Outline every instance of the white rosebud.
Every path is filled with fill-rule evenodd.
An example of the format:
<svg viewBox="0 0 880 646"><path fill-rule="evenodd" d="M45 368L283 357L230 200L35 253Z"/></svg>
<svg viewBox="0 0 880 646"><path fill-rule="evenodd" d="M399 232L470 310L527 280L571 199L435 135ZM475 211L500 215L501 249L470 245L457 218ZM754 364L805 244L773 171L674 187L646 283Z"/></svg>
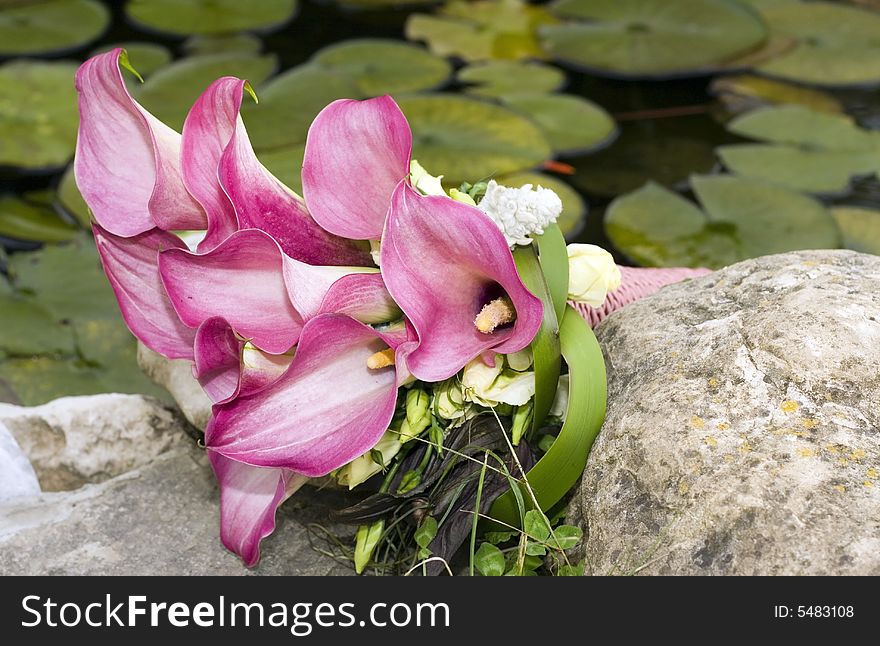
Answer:
<svg viewBox="0 0 880 646"><path fill-rule="evenodd" d="M519 188L512 188L500 185L494 180L489 180L485 194L478 207L495 222L504 234L509 246L531 244L530 234L542 235L546 227L555 222L562 211L562 201L554 191L538 186L533 190L532 184L526 184Z"/></svg>
<svg viewBox="0 0 880 646"><path fill-rule="evenodd" d="M424 195L446 195L441 182L443 176L432 176L420 165L418 161L413 159L410 165L410 181L412 185Z"/></svg>
<svg viewBox="0 0 880 646"><path fill-rule="evenodd" d="M472 403L465 401L463 387L456 376L434 385L434 396L432 404L432 409L436 415L442 419L452 422L451 427L454 428L459 426L476 415L477 411Z"/></svg>
<svg viewBox="0 0 880 646"><path fill-rule="evenodd" d="M342 485L347 485L351 490L382 470L382 466L373 459L373 451L378 451L382 456L383 463L387 467L400 450L402 445L399 431L389 430L380 439L373 449L356 458L336 471L337 482Z"/></svg>
<svg viewBox="0 0 880 646"><path fill-rule="evenodd" d="M569 262L569 289L568 298L573 301L586 304L597 309L605 300L608 293L618 288L621 283L621 274L611 254L601 247L590 244L571 244L567 247Z"/></svg>
<svg viewBox="0 0 880 646"><path fill-rule="evenodd" d="M512 369L502 355L496 355L495 360L495 366L488 366L479 357L465 366L462 376L462 384L464 388L465 399L482 406L494 407L500 404L507 404L515 406L523 405L533 397L535 392L535 376L533 371L517 371Z"/></svg>

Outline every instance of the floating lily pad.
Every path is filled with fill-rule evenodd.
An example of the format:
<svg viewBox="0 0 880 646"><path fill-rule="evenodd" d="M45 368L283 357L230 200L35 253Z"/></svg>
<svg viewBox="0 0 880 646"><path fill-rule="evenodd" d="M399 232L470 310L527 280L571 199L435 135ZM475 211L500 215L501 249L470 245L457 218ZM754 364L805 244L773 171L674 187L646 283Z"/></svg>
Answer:
<svg viewBox="0 0 880 646"><path fill-rule="evenodd" d="M610 146L594 154L581 158L566 160L577 169L571 181L579 188L593 194L612 197L637 189L648 181L655 181L671 188L684 184L691 173L709 173L716 164L713 142L717 135L716 130L725 135L724 130L709 120L701 117L649 122L635 122L623 124L619 138Z"/></svg>
<svg viewBox="0 0 880 646"><path fill-rule="evenodd" d="M100 3L94 0L35 0L28 2L7 2L0 4L0 56L10 56L57 53L78 48L96 39L104 32L110 21L109 11Z"/></svg>
<svg viewBox="0 0 880 646"><path fill-rule="evenodd" d="M305 144L296 144L292 146L261 151L258 156L262 164L278 179L289 188L301 195L302 191L301 173L305 148Z"/></svg>
<svg viewBox="0 0 880 646"><path fill-rule="evenodd" d="M467 61L539 59L546 57L537 40L536 31L540 26L555 23L555 19L544 7L531 5L520 0L482 0L475 2L452 0L441 7L434 15L414 14L409 17L405 26L406 37L411 40L421 40L427 43L432 52L441 56L454 56Z"/></svg>
<svg viewBox="0 0 880 646"><path fill-rule="evenodd" d="M703 208L654 183L617 199L609 206L605 223L606 232L616 247L636 262L650 266L703 266L717 268L748 258L800 249L835 248L840 247L840 235L833 217L820 203L809 197L766 182L729 176L696 176L691 179L692 187Z"/></svg>
<svg viewBox="0 0 880 646"><path fill-rule="evenodd" d="M237 34L203 35L192 36L185 41L182 46L187 55L194 56L230 53L259 54L262 50L263 45L260 39L250 33L239 33Z"/></svg>
<svg viewBox="0 0 880 646"><path fill-rule="evenodd" d="M329 103L340 98L362 98L362 94L353 80L345 75L330 72L314 65L304 65L289 70L273 79L258 90L259 105L246 100L242 107L242 117L246 125L252 144L257 151L272 150L304 144L308 129L315 116Z"/></svg>
<svg viewBox="0 0 880 646"><path fill-rule="evenodd" d="M248 54L231 53L200 56L182 59L158 71L132 93L136 99L159 119L179 131L182 126L189 109L201 93L217 78L226 75L235 76L249 80L255 86L264 81L272 75L277 67L277 58L271 54L263 56ZM133 65L137 68L137 60L132 60Z"/></svg>
<svg viewBox="0 0 880 646"><path fill-rule="evenodd" d="M772 32L796 39L796 44L790 51L758 67L764 73L798 82L825 86L880 85L880 14L859 8L826 2L808 2L804 3L788 3L760 10Z"/></svg>
<svg viewBox="0 0 880 646"><path fill-rule="evenodd" d="M337 4L345 8L362 9L378 9L402 7L411 7L420 5L439 4L440 0L337 0Z"/></svg>
<svg viewBox="0 0 880 646"><path fill-rule="evenodd" d="M498 177L497 181L503 185L513 187L518 187L527 184L538 185L552 190L558 194L563 204L563 210L557 222L567 239L572 239L581 231L588 208L586 201L568 184L562 180L545 174L534 172L520 172Z"/></svg>
<svg viewBox="0 0 880 646"><path fill-rule="evenodd" d="M17 60L0 66L0 87L7 89L0 94L0 166L11 166L32 170L49 170L63 166L74 152L78 122L76 94L72 80L77 68L76 63Z"/></svg>
<svg viewBox="0 0 880 646"><path fill-rule="evenodd" d="M41 193L27 194L20 197L11 195L0 196L0 236L21 240L48 243L56 243L71 239L77 232L76 228L59 218L51 206L51 197Z"/></svg>
<svg viewBox="0 0 880 646"><path fill-rule="evenodd" d="M89 208L82 197L76 184L72 163L64 173L59 183L57 191L56 200L68 215L85 227L91 227L91 218Z"/></svg>
<svg viewBox="0 0 880 646"><path fill-rule="evenodd" d="M279 27L293 18L298 4L297 0L129 0L126 6L127 16L134 22L146 28L160 32L178 35L205 34L220 34L243 31L262 30Z"/></svg>
<svg viewBox="0 0 880 646"><path fill-rule="evenodd" d="M532 94L530 95L509 95L501 98L505 105L533 119L541 128L555 153L561 155L588 151L608 144L617 134L617 127L613 118L600 106L588 100L574 95L552 94Z"/></svg>
<svg viewBox="0 0 880 646"><path fill-rule="evenodd" d="M337 43L324 48L312 56L312 63L324 68L351 78L364 96L375 96L411 92L438 87L446 82L452 71L451 65L444 59L433 54L418 46L398 41L382 39L357 39Z"/></svg>
<svg viewBox="0 0 880 646"><path fill-rule="evenodd" d="M552 92L559 89L566 81L566 75L556 67L536 62L502 61L489 61L469 65L459 70L456 77L459 82L468 84L464 91L469 94L496 98L506 95L528 93L538 94Z"/></svg>
<svg viewBox="0 0 880 646"><path fill-rule="evenodd" d="M719 97L729 111L736 113L746 112L758 107L783 104L798 105L820 112L838 114L843 112L843 108L839 101L829 94L822 91L795 85L772 79L753 75L745 74L719 77L710 83L710 92Z"/></svg>
<svg viewBox="0 0 880 646"><path fill-rule="evenodd" d="M143 77L147 77L157 70L171 63L173 56L169 49L159 44L146 42L124 42L100 47L93 51L92 55L103 53L118 47L125 49L130 61L134 61L137 70ZM137 82L132 75L127 75L126 80L130 78Z"/></svg>
<svg viewBox="0 0 880 646"><path fill-rule="evenodd" d="M101 269L96 250L90 238L84 235L65 245L48 247L36 252L15 254L10 261L9 271L16 289L0 288L0 308L3 312L4 325L0 329L0 348L6 355L0 362L0 381L3 391L12 390L18 400L27 405L36 405L63 395L93 394L99 392L137 392L168 398L142 375L136 363L136 343L124 325L110 286Z"/></svg>
<svg viewBox="0 0 880 646"><path fill-rule="evenodd" d="M766 179L799 190L820 193L839 193L848 189L851 176L870 174L880 169L880 135L860 129L848 116L816 112L797 106L786 106L760 109L737 118L727 126L736 134L768 142L767 144L741 144L719 147L718 154L728 168L740 175Z"/></svg>
<svg viewBox="0 0 880 646"><path fill-rule="evenodd" d="M551 150L541 130L528 119L508 109L481 101L456 95L436 94L402 98L399 103L413 130L414 156L433 174L444 175L448 183L455 184L462 181L472 181L534 167L549 157Z"/></svg>
<svg viewBox="0 0 880 646"><path fill-rule="evenodd" d="M654 77L699 73L760 47L767 37L767 31L756 12L733 0L568 0L561 0L552 6L557 16L572 19L564 24L541 28L542 42L547 51L556 59L602 74L627 77Z"/></svg>
<svg viewBox="0 0 880 646"><path fill-rule="evenodd" d="M831 212L841 232L844 247L850 249L864 253L880 255L880 211L865 208L845 206L831 208Z"/></svg>

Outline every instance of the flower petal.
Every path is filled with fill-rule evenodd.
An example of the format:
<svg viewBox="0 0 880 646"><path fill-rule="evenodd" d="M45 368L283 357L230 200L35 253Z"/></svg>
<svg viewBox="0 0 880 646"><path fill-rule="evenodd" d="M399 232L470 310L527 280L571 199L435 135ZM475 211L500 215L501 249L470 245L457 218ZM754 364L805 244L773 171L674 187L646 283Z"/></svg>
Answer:
<svg viewBox="0 0 880 646"><path fill-rule="evenodd" d="M123 50L117 48L87 60L79 69L76 75L80 121L74 167L77 185L99 224L106 230L118 236L128 237L146 232L157 226L163 229L203 229L206 224L205 214L187 192L182 181L179 157L180 149L180 135L157 120L131 97L125 85L118 63Z"/></svg>
<svg viewBox="0 0 880 646"><path fill-rule="evenodd" d="M169 249L185 249L184 243L174 235L155 228L133 237L120 237L112 234L97 224L92 224L96 244L103 267L118 301L122 315L131 332L149 348L170 359L192 359L195 333L180 321L166 293L159 274L158 257L160 252Z"/></svg>
<svg viewBox="0 0 880 646"><path fill-rule="evenodd" d="M368 265L370 261L369 252L363 245L331 234L312 219L303 201L262 166L253 151L245 128L239 117L233 136L220 159L219 174L221 185L233 204L241 228L255 228L266 232L274 238L286 254L295 259L314 265Z"/></svg>
<svg viewBox="0 0 880 646"><path fill-rule="evenodd" d="M232 77L222 77L212 83L198 99L190 110L183 127L181 153L183 180L190 193L203 207L207 216L207 234L199 246L199 251L209 251L238 229L238 221L232 204L220 185L218 172L221 156L229 143L240 120L239 115L245 81Z"/></svg>
<svg viewBox="0 0 880 646"><path fill-rule="evenodd" d="M163 253L159 257L160 274L172 304L183 322L191 327L197 327L209 318L217 316L225 318L236 332L262 350L278 354L284 353L297 342L303 321L289 300L283 276L283 254L274 239L255 228L236 232L215 249L205 254L196 254L176 248Z"/></svg>
<svg viewBox="0 0 880 646"><path fill-rule="evenodd" d="M388 291L380 273L353 273L342 277L330 286L320 305L320 312L345 314L366 324L377 324L392 321L401 317L402 313Z"/></svg>
<svg viewBox="0 0 880 646"><path fill-rule="evenodd" d="M228 322L223 317L212 317L203 322L199 327L195 337L193 373L206 393L214 403L223 403L232 399L238 394L241 371L241 355L243 343L235 334Z"/></svg>
<svg viewBox="0 0 880 646"><path fill-rule="evenodd" d="M506 354L520 350L531 342L541 325L543 307L539 299L529 292L522 283L504 236L494 223L477 208L440 196L422 196L404 181L394 191L381 247L381 263L384 279L389 291L414 327L420 343L408 356L408 367L418 379L435 382L452 376L471 360L488 350ZM474 320L484 305L500 295L507 295L518 314L513 325L484 335L475 328Z"/></svg>
<svg viewBox="0 0 880 646"><path fill-rule="evenodd" d="M209 452L209 457L220 487L220 507L221 539L225 547L240 556L247 567L255 566L260 558L260 542L274 531L276 525L275 516L278 507L309 479L289 470L255 467L231 460L215 452Z"/></svg>
<svg viewBox="0 0 880 646"><path fill-rule="evenodd" d="M409 175L412 135L404 114L390 96L384 96L364 101L346 100L335 101L322 110L312 124L308 134L302 171L303 193L310 212L321 226L335 234L354 239L377 239L381 235L390 197L398 183Z"/></svg>
<svg viewBox="0 0 880 646"><path fill-rule="evenodd" d="M376 331L346 316L325 314L308 322L304 328L293 363L285 374L271 385L251 395L217 407L206 432L208 448L230 458L258 466L286 467L312 477L324 475L348 462L373 447L388 427L396 406L397 376L393 367L372 370L367 367L367 358L389 345Z"/></svg>

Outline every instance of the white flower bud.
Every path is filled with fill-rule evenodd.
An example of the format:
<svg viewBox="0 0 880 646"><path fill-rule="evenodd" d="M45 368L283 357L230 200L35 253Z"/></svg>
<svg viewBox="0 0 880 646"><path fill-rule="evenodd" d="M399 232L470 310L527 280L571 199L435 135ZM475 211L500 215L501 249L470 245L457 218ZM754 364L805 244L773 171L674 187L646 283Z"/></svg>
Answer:
<svg viewBox="0 0 880 646"><path fill-rule="evenodd" d="M533 397L535 392L535 376L533 371L520 372L512 369L502 355L497 355L494 367L486 365L479 357L465 366L462 376L462 382L466 400L488 407L494 407L500 404L507 404L515 406L523 405Z"/></svg>
<svg viewBox="0 0 880 646"><path fill-rule="evenodd" d="M570 244L567 248L569 260L569 289L568 298L576 302L583 303L595 308L601 307L608 293L618 288L621 283L621 274L611 254L601 247L590 244Z"/></svg>
<svg viewBox="0 0 880 646"><path fill-rule="evenodd" d="M511 188L500 185L494 180L489 180L485 194L478 207L495 222L504 234L509 246L531 244L530 234L542 235L546 227L555 222L562 211L562 201L554 191L538 186L533 190L532 184L526 184L519 188Z"/></svg>

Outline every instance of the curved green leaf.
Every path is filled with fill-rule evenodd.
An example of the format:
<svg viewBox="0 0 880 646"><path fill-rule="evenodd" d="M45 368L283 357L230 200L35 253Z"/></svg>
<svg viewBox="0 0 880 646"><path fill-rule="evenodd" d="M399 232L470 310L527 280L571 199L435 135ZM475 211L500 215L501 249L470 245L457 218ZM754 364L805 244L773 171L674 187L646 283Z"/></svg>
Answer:
<svg viewBox="0 0 880 646"><path fill-rule="evenodd" d="M573 308L567 306L560 329L561 352L569 368L571 394L565 422L552 446L527 474L527 479L543 511L550 509L579 481L583 473L591 447L604 422L607 394L605 365L600 347L591 328ZM522 526L514 491L508 491L495 501L489 512L491 518L516 527Z"/></svg>
<svg viewBox="0 0 880 646"><path fill-rule="evenodd" d="M562 320L567 302L569 282L569 264L566 243L561 230L557 223L545 228L545 233L534 238L538 247L539 257L544 276L553 302L557 321Z"/></svg>

